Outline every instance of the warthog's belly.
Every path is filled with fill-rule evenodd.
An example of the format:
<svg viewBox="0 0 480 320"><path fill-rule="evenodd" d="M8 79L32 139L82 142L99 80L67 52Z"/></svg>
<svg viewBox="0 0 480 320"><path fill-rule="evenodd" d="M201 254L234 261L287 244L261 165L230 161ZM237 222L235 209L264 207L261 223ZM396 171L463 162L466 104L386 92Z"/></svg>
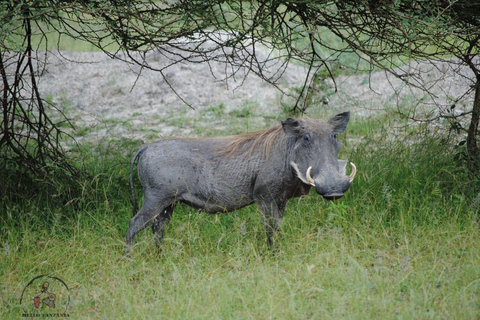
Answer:
<svg viewBox="0 0 480 320"><path fill-rule="evenodd" d="M240 195L233 197L226 195L219 195L211 196L207 197L201 194L195 193L188 193L183 195L179 201L188 205L189 206L207 213L217 213L228 212L236 210L251 204L253 203L253 197L245 195Z"/></svg>

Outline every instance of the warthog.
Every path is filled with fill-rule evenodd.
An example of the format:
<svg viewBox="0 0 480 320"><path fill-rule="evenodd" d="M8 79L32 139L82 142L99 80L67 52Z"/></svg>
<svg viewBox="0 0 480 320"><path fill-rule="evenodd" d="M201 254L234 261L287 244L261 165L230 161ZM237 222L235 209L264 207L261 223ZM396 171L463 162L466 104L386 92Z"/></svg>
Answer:
<svg viewBox="0 0 480 320"><path fill-rule="evenodd" d="M315 187L317 193L329 200L334 200L342 197L354 178L356 170L352 162L352 172L348 177L345 172L346 161L337 159L340 145L336 136L345 130L349 120L349 111L335 116L326 123L311 119L300 119L288 118L279 125L263 130L235 136L207 138L166 139L143 146L135 155L131 165L130 178L134 203L134 217L130 220L126 241L127 245L131 245L136 234L151 223L158 244L162 240L165 229L172 215L176 203L180 202L209 213L228 212L247 206L255 202L259 208L266 231L268 243L272 244L272 239L280 227L286 205L289 199L308 194L311 187ZM137 214L132 175L132 171L137 158L139 176L144 192L144 202Z"/></svg>

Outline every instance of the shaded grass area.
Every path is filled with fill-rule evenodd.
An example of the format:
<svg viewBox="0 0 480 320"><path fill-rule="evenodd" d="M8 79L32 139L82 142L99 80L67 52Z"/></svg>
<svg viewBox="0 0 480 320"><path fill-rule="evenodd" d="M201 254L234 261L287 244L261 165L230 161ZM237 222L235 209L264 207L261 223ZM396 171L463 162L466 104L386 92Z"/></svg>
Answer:
<svg viewBox="0 0 480 320"><path fill-rule="evenodd" d="M480 317L480 250L477 244L480 234L478 222L479 185L453 157L449 148L439 137L407 132L404 139L392 141L386 134L345 147L344 154L358 166L358 176L344 198L335 202L326 202L312 192L308 197L290 200L275 255L267 246L263 227L255 205L226 215L201 214L185 206L178 206L169 226L161 250L155 247L152 233L147 229L140 234L129 258L123 254L125 236L132 209L128 180L128 171L131 153L139 144L120 140L99 146L82 146L79 155L91 177L78 182L81 190L74 201L54 200L40 195L26 203L8 203L0 216L0 319L20 318L22 312L19 302L22 291L29 280L42 273L61 277L69 286L71 299L69 311L72 318L113 319L137 318L220 319L236 318L249 319L471 319ZM352 123L351 131L362 135L369 123Z"/></svg>

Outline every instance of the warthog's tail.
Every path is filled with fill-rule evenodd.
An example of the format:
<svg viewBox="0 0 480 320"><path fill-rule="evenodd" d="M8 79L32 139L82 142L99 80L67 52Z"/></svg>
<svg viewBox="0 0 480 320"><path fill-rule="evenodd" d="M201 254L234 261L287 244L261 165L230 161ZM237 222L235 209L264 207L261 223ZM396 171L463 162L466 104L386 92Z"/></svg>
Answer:
<svg viewBox="0 0 480 320"><path fill-rule="evenodd" d="M146 150L147 146L144 146L137 151L132 160L130 168L130 182L132 195L133 201L133 215L134 217L138 210L138 209L136 201L134 186L133 179L133 169L136 161L145 150Z"/></svg>

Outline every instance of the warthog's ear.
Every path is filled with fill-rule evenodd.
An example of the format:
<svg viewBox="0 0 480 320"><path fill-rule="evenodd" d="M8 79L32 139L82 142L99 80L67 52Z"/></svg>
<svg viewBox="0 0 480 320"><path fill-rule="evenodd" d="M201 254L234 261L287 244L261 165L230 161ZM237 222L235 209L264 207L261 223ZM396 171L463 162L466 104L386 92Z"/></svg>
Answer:
<svg viewBox="0 0 480 320"><path fill-rule="evenodd" d="M350 116L350 112L343 112L345 113L338 114L331 118L328 122L329 124L333 125L333 131L337 133L343 133L346 128L348 124Z"/></svg>
<svg viewBox="0 0 480 320"><path fill-rule="evenodd" d="M288 135L297 135L301 132L302 126L300 122L297 119L293 118L287 118L286 120L282 121L282 125L285 133Z"/></svg>

